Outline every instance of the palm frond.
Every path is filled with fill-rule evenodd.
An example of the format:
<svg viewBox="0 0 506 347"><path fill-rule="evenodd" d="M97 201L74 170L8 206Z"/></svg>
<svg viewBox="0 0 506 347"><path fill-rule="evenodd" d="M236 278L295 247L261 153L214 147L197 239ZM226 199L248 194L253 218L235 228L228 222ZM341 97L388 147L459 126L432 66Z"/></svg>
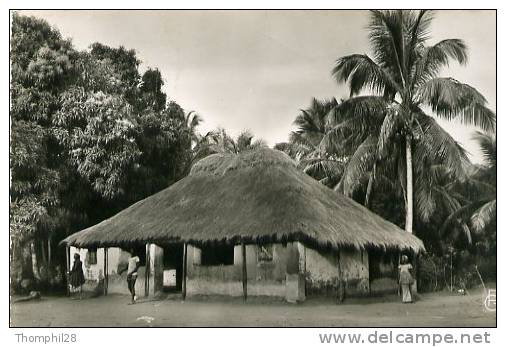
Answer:
<svg viewBox="0 0 506 347"><path fill-rule="evenodd" d="M315 178L325 179L329 180L339 178L342 174L344 170L344 163L342 163L333 159L322 157L314 157L312 158L304 158L299 162L298 166L306 173Z"/></svg>
<svg viewBox="0 0 506 347"><path fill-rule="evenodd" d="M462 221L468 221L476 210L481 206L488 202L484 200L478 200L467 204L452 212L447 216L440 229L443 234L450 226L460 223Z"/></svg>
<svg viewBox="0 0 506 347"><path fill-rule="evenodd" d="M352 54L354 55L345 56L338 59L335 66L332 71L332 74L338 83L344 83L349 82L350 92L350 96L356 95L365 88L369 88L373 91L379 94L383 94L386 89L393 89L400 92L401 88L388 73L388 72L377 64L368 56L364 54Z"/></svg>
<svg viewBox="0 0 506 347"><path fill-rule="evenodd" d="M340 184L345 195L351 196L355 190L361 183L362 180L371 169L373 164L376 159L376 154L377 138L371 135L361 144L360 144L349 160L344 171Z"/></svg>
<svg viewBox="0 0 506 347"><path fill-rule="evenodd" d="M466 44L461 39L445 39L432 46L419 48L418 53L419 57L416 61L412 69L413 73L412 82L412 86L416 88L431 79L437 77L442 67L450 65L450 61L454 60L463 65L467 63L468 57Z"/></svg>
<svg viewBox="0 0 506 347"><path fill-rule="evenodd" d="M405 55L406 46L405 38L409 35L405 30L406 19L413 15L409 12L405 13L399 10L389 11L372 10L371 12L369 26L369 37L374 53L374 59L384 68L390 71L392 80L404 87L407 74ZM402 90L398 89L399 93Z"/></svg>
<svg viewBox="0 0 506 347"><path fill-rule="evenodd" d="M303 133L324 132L325 119L324 115L316 113L312 113L308 110L301 110L301 112L296 118L293 124L298 127L298 132Z"/></svg>
<svg viewBox="0 0 506 347"><path fill-rule="evenodd" d="M486 107L486 99L475 88L451 78L434 78L420 85L416 92L415 101L429 105L434 113L439 116L449 120L460 119L462 123L477 126L486 131L495 131L496 121L495 113Z"/></svg>
<svg viewBox="0 0 506 347"><path fill-rule="evenodd" d="M419 127L415 127L414 134L416 141L413 156L413 161L415 166L420 166L419 170L423 170L426 163L436 164L437 163L444 164L447 170L453 175L461 179L467 177L470 162L466 150L431 117L423 114L419 114Z"/></svg>
<svg viewBox="0 0 506 347"><path fill-rule="evenodd" d="M359 96L345 100L331 110L328 117L328 121L332 127L341 126L346 128L354 132L360 133L375 128L379 130L388 109L389 104L383 97L377 96Z"/></svg>
<svg viewBox="0 0 506 347"><path fill-rule="evenodd" d="M491 221L495 220L497 214L497 210L496 199L495 199L486 203L475 211L471 217L471 224L474 230L479 232L483 230Z"/></svg>
<svg viewBox="0 0 506 347"><path fill-rule="evenodd" d="M434 196L433 191L427 182L423 182L422 176L417 176L415 180L414 203L416 215L424 222L428 222L430 218L433 214L437 207L436 200L436 196Z"/></svg>
<svg viewBox="0 0 506 347"><path fill-rule="evenodd" d="M463 232L466 237L469 244L473 243L472 242L472 236L471 231L467 224L465 223L460 223L460 227L461 227Z"/></svg>
<svg viewBox="0 0 506 347"><path fill-rule="evenodd" d="M407 16L406 21L407 32L409 33L409 40L408 49L410 53L415 52L417 47L423 46L426 41L430 38L430 32L429 28L434 16L435 11L431 10L420 10L416 16L415 15ZM407 66L410 67L413 60L408 62ZM408 56L408 59L414 57L412 56Z"/></svg>
<svg viewBox="0 0 506 347"><path fill-rule="evenodd" d="M197 128L203 121L203 118L198 114L194 113L192 119L191 117L190 127L193 129Z"/></svg>
<svg viewBox="0 0 506 347"><path fill-rule="evenodd" d="M291 149L292 153L297 154L295 155L303 157L315 151L316 147L313 142L302 134L297 132L291 132L289 136L289 142L293 145Z"/></svg>
<svg viewBox="0 0 506 347"><path fill-rule="evenodd" d="M327 130L329 122L328 121L329 114L338 104L337 100L334 98L328 100L324 99L320 100L313 98L310 107L300 111L294 122L298 129L293 133L297 134L292 140L300 142L302 139L304 143L313 149L316 148L321 141Z"/></svg>
<svg viewBox="0 0 506 347"><path fill-rule="evenodd" d="M386 115L380 129L378 140L378 152L380 160L384 158L387 154L387 148L389 147L389 143L392 138L400 129L399 114L396 107L389 107Z"/></svg>
<svg viewBox="0 0 506 347"><path fill-rule="evenodd" d="M451 213L461 208L462 206L461 202L460 201L461 196L452 191L445 188L440 185L437 185L434 190L438 193L438 197L437 201L442 203L444 207L447 212Z"/></svg>
<svg viewBox="0 0 506 347"><path fill-rule="evenodd" d="M470 193L472 192L476 195L478 195L483 198L490 200L494 199L497 193L497 189L494 182L492 184L485 181L480 178L478 179L470 175L465 182L466 186L466 190Z"/></svg>
<svg viewBox="0 0 506 347"><path fill-rule="evenodd" d="M457 195L453 194L453 191L447 189L447 182L450 177L449 172L445 165L438 164L428 165L422 168L418 165L415 166L415 208L418 216L423 222L428 222L436 211L443 209L449 213L452 213L461 208L461 204Z"/></svg>
<svg viewBox="0 0 506 347"><path fill-rule="evenodd" d="M496 139L495 135L491 134L486 134L479 131L476 131L472 139L477 141L480 147L482 153L489 167L494 168L496 167L497 159L497 150Z"/></svg>

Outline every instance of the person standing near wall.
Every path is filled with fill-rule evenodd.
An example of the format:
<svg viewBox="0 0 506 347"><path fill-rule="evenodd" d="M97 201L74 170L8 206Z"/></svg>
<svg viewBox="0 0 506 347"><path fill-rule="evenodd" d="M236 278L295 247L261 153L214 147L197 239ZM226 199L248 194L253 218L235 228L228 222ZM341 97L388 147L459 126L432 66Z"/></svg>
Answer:
<svg viewBox="0 0 506 347"><path fill-rule="evenodd" d="M80 259L80 255L78 253L74 253L74 262L71 270L69 274L69 281L71 286L74 290L75 291L79 291L79 299L82 299L82 286L85 282L84 271L83 273L82 263Z"/></svg>
<svg viewBox="0 0 506 347"><path fill-rule="evenodd" d="M407 255L402 255L399 267L399 283L401 291L402 299L402 303L413 303L411 287L414 282L411 272L413 268L408 259Z"/></svg>
<svg viewBox="0 0 506 347"><path fill-rule="evenodd" d="M139 257L135 255L135 253L133 249L132 248L131 252L131 256L128 261L127 278L127 280L128 288L131 294L131 304L135 304L137 300L137 297L135 291L135 285L137 277L137 272L139 267L140 261Z"/></svg>

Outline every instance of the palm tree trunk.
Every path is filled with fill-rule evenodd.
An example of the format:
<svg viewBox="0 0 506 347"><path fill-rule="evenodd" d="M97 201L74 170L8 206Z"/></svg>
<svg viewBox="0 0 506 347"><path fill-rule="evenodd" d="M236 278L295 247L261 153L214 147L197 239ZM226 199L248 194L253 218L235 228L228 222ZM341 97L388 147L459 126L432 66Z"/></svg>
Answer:
<svg viewBox="0 0 506 347"><path fill-rule="evenodd" d="M370 204L371 195L372 193L373 183L375 178L376 170L376 163L374 163L373 166L372 170L369 177L366 193L364 204L365 207L369 208Z"/></svg>
<svg viewBox="0 0 506 347"><path fill-rule="evenodd" d="M40 241L40 248L41 252L42 264L47 264L47 258L45 248L45 243L43 237Z"/></svg>
<svg viewBox="0 0 506 347"><path fill-rule="evenodd" d="M40 276L38 263L36 251L35 243L33 240L30 244L31 261L32 265L32 269L35 279L40 280L41 277Z"/></svg>
<svg viewBox="0 0 506 347"><path fill-rule="evenodd" d="M51 267L52 253L51 245L51 241L52 235L50 234L48 235L47 244L48 257L47 261L48 267L48 271Z"/></svg>
<svg viewBox="0 0 506 347"><path fill-rule="evenodd" d="M405 227L405 231L411 233L413 232L412 228L413 220L413 187L412 164L412 139L411 135L407 135L406 138L406 196L406 210Z"/></svg>

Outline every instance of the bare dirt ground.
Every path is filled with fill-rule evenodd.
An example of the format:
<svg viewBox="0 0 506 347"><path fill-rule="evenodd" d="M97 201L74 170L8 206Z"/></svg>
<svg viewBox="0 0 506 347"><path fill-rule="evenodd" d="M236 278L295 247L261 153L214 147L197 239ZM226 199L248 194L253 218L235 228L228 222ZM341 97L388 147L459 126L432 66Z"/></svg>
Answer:
<svg viewBox="0 0 506 347"><path fill-rule="evenodd" d="M176 326L219 327L307 327L311 326L330 327L393 327L397 326L424 327L489 327L496 326L496 313L485 310L483 303L485 296L482 289L477 288L471 291L469 295L453 295L447 292L430 293L421 295L415 304L401 304L397 296L355 299L346 300L345 303L337 305L330 300L318 299L311 299L299 304L290 304L282 301L262 298L252 298L245 302L239 299L209 297L203 298L193 298L183 301L177 297L157 301L144 299L135 305L128 305L129 297L120 295L74 300L64 297L45 297L38 301L12 303L11 308L11 327L172 327Z"/></svg>

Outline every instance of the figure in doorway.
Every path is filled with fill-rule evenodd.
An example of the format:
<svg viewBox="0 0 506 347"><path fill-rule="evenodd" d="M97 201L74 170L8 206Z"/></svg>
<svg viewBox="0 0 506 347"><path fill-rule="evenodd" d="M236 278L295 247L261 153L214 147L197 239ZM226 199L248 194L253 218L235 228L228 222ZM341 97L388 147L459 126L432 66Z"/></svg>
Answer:
<svg viewBox="0 0 506 347"><path fill-rule="evenodd" d="M74 255L74 262L71 270L69 274L69 281L70 285L74 292L79 292L79 299L82 299L82 286L85 282L85 279L82 265L83 265L80 259L80 255L76 252Z"/></svg>
<svg viewBox="0 0 506 347"><path fill-rule="evenodd" d="M131 304L135 304L137 300L137 297L135 291L135 285L137 277L137 272L139 267L140 261L139 257L137 256L136 255L134 250L132 248L131 252L131 256L128 261L127 278L127 280L128 288L131 294Z"/></svg>
<svg viewBox="0 0 506 347"><path fill-rule="evenodd" d="M402 303L412 303L413 301L411 288L414 282L412 272L413 267L409 262L407 255L402 255L399 267L399 283L401 291L402 299Z"/></svg>

